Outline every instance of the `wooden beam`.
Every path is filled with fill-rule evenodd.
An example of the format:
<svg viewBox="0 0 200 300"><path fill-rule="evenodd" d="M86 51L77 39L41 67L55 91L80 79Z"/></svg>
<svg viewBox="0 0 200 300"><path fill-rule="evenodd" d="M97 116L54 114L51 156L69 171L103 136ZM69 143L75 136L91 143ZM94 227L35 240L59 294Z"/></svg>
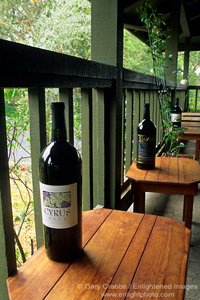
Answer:
<svg viewBox="0 0 200 300"><path fill-rule="evenodd" d="M139 26L125 23L124 26L125 29L131 29L137 31L148 32L148 29L142 26Z"/></svg>
<svg viewBox="0 0 200 300"><path fill-rule="evenodd" d="M186 38L190 37L190 31L189 26L188 24L186 15L185 10L183 3L181 5L180 18L180 22L182 29L184 37Z"/></svg>

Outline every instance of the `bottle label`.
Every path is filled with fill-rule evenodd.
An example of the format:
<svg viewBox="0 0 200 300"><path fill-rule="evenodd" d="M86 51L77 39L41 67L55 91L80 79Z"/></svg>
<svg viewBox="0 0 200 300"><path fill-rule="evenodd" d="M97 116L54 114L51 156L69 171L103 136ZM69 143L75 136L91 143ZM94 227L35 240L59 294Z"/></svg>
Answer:
<svg viewBox="0 0 200 300"><path fill-rule="evenodd" d="M180 122L181 120L181 114L171 114L171 121L174 122Z"/></svg>
<svg viewBox="0 0 200 300"><path fill-rule="evenodd" d="M78 224L78 218L77 195L77 183L66 185L57 186L44 184L40 182L40 196L41 200L42 216L43 224L48 227L58 229L70 228Z"/></svg>
<svg viewBox="0 0 200 300"><path fill-rule="evenodd" d="M150 137L145 135L138 134L138 162L143 162L140 160L151 161L154 159L155 155L155 139L154 137Z"/></svg>

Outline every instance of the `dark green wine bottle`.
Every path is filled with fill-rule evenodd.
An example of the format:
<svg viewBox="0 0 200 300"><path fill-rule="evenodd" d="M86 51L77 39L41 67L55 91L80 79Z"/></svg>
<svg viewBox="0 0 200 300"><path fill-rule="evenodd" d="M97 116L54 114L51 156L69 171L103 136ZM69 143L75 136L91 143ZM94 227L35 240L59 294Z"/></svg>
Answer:
<svg viewBox="0 0 200 300"><path fill-rule="evenodd" d="M70 261L77 257L80 254L82 246L82 191L81 168L81 158L77 151L66 139L66 130L64 114L64 103L60 102L52 103L52 141L42 152L39 159L39 169L40 191L42 214L44 237L46 252L49 258L56 261Z"/></svg>
<svg viewBox="0 0 200 300"><path fill-rule="evenodd" d="M136 163L138 168L146 170L153 169L155 168L155 156L156 136L156 128L154 124L150 119L150 115L149 104L145 104L144 107L144 118L140 124L139 123L138 127L137 138L138 136L137 143L137 159Z"/></svg>
<svg viewBox="0 0 200 300"><path fill-rule="evenodd" d="M177 127L181 127L181 118L182 110L179 105L179 98L176 98L176 102L174 107L171 113L171 120L174 126L175 124Z"/></svg>

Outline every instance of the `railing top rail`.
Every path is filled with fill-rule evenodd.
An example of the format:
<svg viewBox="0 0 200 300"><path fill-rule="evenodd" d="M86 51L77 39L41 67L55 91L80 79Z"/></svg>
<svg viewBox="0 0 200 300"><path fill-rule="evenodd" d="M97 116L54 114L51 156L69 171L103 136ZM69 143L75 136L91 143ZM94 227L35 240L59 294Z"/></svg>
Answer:
<svg viewBox="0 0 200 300"><path fill-rule="evenodd" d="M28 87L35 86L56 87L61 87L67 84L74 86L81 86L84 84L81 82L85 80L84 85L92 85L96 86L101 85L110 86L112 79L116 79L117 70L113 66L102 64L96 62L74 57L64 54L54 52L11 42L0 39L1 74L3 75L0 80L0 87ZM71 77L70 81L68 77Z"/></svg>
<svg viewBox="0 0 200 300"><path fill-rule="evenodd" d="M191 85L189 85L188 87L189 91L190 89L193 90L191 89L195 90L199 90L200 89L200 85L195 86Z"/></svg>
<svg viewBox="0 0 200 300"><path fill-rule="evenodd" d="M124 69L124 86L128 88L130 85L133 89L133 87L136 89L151 89L156 90L157 88L155 78L154 76L133 71L126 69ZM187 90L187 86L182 84L177 84L175 85L174 83L167 81L167 84L170 89L175 90L173 89L182 90Z"/></svg>
<svg viewBox="0 0 200 300"><path fill-rule="evenodd" d="M100 87L104 88L113 86L113 80L117 80L117 68L113 66L104 64L59 53L12 42L0 39L0 47L1 69L0 86L3 87L82 87ZM123 84L125 88L128 88L156 90L155 76L153 76L125 69L123 71ZM180 84L175 85L169 84L170 89L187 90L187 86Z"/></svg>

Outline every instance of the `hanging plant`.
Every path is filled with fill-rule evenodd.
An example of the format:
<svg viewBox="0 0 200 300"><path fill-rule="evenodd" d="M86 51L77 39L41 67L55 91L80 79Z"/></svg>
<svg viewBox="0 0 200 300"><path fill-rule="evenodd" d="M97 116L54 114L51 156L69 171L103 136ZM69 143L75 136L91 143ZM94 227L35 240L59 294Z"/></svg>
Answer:
<svg viewBox="0 0 200 300"><path fill-rule="evenodd" d="M171 90L167 84L166 75L166 71L170 62L172 59L172 54L166 55L166 45L167 41L170 37L169 33L169 29L167 28L166 23L162 20L161 15L157 11L152 5L150 1L144 1L138 9L141 21L145 23L148 31L149 44L153 63L153 70L157 89L162 123L163 138L165 146L165 152L171 154L169 155L178 156L180 148L184 147L184 144L180 142L180 139L183 134L183 128L179 127L173 124L171 120L171 111L173 107L173 102Z"/></svg>

